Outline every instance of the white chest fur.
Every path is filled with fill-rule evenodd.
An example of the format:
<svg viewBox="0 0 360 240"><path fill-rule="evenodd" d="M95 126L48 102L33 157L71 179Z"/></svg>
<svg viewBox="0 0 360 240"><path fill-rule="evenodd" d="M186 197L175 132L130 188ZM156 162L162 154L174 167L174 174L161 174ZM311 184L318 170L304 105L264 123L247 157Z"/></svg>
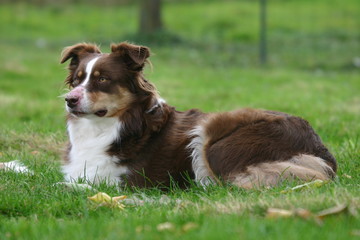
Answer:
<svg viewBox="0 0 360 240"><path fill-rule="evenodd" d="M116 184L120 182L120 176L125 174L129 171L126 167L122 167L115 164L118 160L116 157L110 156L106 153L111 143L118 138L122 126L120 121L116 118L93 118L89 119L85 118L78 118L68 120L68 132L71 145L71 149L69 155L69 161L67 165L63 166L63 171L65 175L65 180L72 182L82 179L95 184L105 181L108 184Z"/></svg>

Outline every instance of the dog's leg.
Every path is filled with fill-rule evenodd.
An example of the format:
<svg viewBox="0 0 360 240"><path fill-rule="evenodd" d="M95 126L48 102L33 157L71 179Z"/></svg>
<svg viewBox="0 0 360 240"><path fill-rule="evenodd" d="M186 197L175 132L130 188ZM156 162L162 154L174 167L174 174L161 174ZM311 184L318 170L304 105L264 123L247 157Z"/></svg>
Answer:
<svg viewBox="0 0 360 240"><path fill-rule="evenodd" d="M330 180L335 176L335 174L331 167L325 163L323 159L310 155L303 154L294 157L286 161L266 162L258 164L254 166L249 166L245 172L231 174L228 180L235 185L244 188L249 189L253 188L275 186L283 180L291 180L298 179L306 181L310 181L318 179L323 181Z"/></svg>
<svg viewBox="0 0 360 240"><path fill-rule="evenodd" d="M201 186L205 187L211 184L215 184L216 183L216 179L210 168L205 156L204 151L204 146L206 142L205 135L202 126L199 126L195 128L190 132L190 136L193 137L193 138L188 147L191 151L192 162L192 166L195 176L195 181L201 185Z"/></svg>

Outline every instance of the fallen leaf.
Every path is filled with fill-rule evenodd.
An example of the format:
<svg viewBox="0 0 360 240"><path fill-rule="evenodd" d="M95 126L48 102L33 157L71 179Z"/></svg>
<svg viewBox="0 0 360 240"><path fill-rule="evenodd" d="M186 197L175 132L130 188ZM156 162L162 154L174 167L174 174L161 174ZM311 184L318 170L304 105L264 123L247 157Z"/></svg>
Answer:
<svg viewBox="0 0 360 240"><path fill-rule="evenodd" d="M105 203L103 202L110 203L111 201L111 197L107 194L103 192L100 192L91 197L88 197L88 199L96 203Z"/></svg>
<svg viewBox="0 0 360 240"><path fill-rule="evenodd" d="M300 208L293 210L289 210L273 208L269 208L267 211L266 217L269 218L282 218L295 217L299 217L307 220L308 219L316 217L314 215L310 210Z"/></svg>
<svg viewBox="0 0 360 240"><path fill-rule="evenodd" d="M324 181L317 179L317 180L303 184L295 186L295 187L281 191L281 193L287 193L295 191L299 191L305 189L313 188L317 188L322 186L327 183L328 183L328 181Z"/></svg>
<svg viewBox="0 0 360 240"><path fill-rule="evenodd" d="M342 204L334 207L323 210L315 214L308 210L299 208L294 210L290 210L274 208L268 208L266 215L266 218L280 218L299 217L308 220L308 219L312 219L321 226L322 222L322 221L325 217L342 213L349 209L349 208L346 204Z"/></svg>
<svg viewBox="0 0 360 240"><path fill-rule="evenodd" d="M169 222L163 222L165 223L161 223L157 225L157 230L160 231L173 231L175 228L174 224L173 224Z"/></svg>
<svg viewBox="0 0 360 240"><path fill-rule="evenodd" d="M306 209L298 208L300 209L296 209L295 211L295 215L300 217L304 219L308 219L312 217L313 217L313 213Z"/></svg>
<svg viewBox="0 0 360 240"><path fill-rule="evenodd" d="M95 203L96 203L100 204L97 206L105 206L113 208L117 208L121 209L121 210L125 208L125 205L120 202L122 200L126 199L127 196L124 195L115 197L111 197L107 194L103 192L100 192L91 197L88 197L88 199Z"/></svg>
<svg viewBox="0 0 360 240"><path fill-rule="evenodd" d="M122 196L112 197L112 201L117 201L118 203L118 201L126 199L128 197L125 195L120 195Z"/></svg>
<svg viewBox="0 0 360 240"><path fill-rule="evenodd" d="M288 210L275 208L268 208L266 215L266 218L277 218L281 217L283 218L294 216L294 212Z"/></svg>
<svg viewBox="0 0 360 240"><path fill-rule="evenodd" d="M347 174L343 174L343 177L350 179L353 177Z"/></svg>
<svg viewBox="0 0 360 240"><path fill-rule="evenodd" d="M37 155L41 152L34 150L36 151L32 151L31 154L33 155Z"/></svg>
<svg viewBox="0 0 360 240"><path fill-rule="evenodd" d="M195 229L199 227L199 225L193 222L190 222L186 223L186 224L182 226L182 230L185 232L187 232Z"/></svg>
<svg viewBox="0 0 360 240"><path fill-rule="evenodd" d="M323 210L317 213L316 216L317 217L321 219L322 219L328 216L339 214L346 211L347 209L347 204L341 204L334 207Z"/></svg>

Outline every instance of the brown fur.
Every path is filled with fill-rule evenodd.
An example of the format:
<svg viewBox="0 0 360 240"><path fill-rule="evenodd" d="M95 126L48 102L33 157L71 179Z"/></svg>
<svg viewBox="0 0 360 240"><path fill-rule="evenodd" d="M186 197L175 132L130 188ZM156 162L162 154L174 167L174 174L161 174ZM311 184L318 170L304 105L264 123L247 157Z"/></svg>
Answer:
<svg viewBox="0 0 360 240"><path fill-rule="evenodd" d="M192 110L185 112L178 112L166 105L158 109L151 115L140 116L140 120L137 127L130 125L134 124L132 118L137 116L137 113L127 113L122 119L125 123L126 129L130 129L118 142L114 142L109 150L109 154L116 156L120 159L119 164L129 166L132 170L133 174L127 176L127 181L129 185L138 186L157 186L155 185L169 186L171 177L179 186L186 186L186 175L190 178L194 178L191 167L191 160L186 146L189 144L190 140L187 134L202 115L198 110ZM146 178L141 175L145 174Z"/></svg>
<svg viewBox="0 0 360 240"><path fill-rule="evenodd" d="M116 90L114 94L110 94L101 92L93 92L89 94L91 99L94 103L93 107L95 112L95 109L102 109L107 108L108 112L107 116L110 117L117 116L121 116L123 112L125 112L131 103L135 101L135 96L126 89L128 88L118 87L117 92Z"/></svg>
<svg viewBox="0 0 360 240"><path fill-rule="evenodd" d="M109 146L106 153L117 158L119 166L128 166L130 173L122 177L127 184L140 187L157 186L169 186L171 179L180 186L185 186L187 182L186 175L191 179L195 178L194 162L189 146L196 146L192 141L198 136L191 133L196 127L200 127L197 146L201 146L201 150L193 149L199 164L205 167L209 177L216 181L220 179L231 182L241 187L250 188L254 186L253 181L258 180L255 185L273 185L279 182L283 171L285 179L297 177L304 180L317 179L329 179L334 177L337 167L335 159L323 144L308 122L300 118L277 112L249 109L243 109L231 112L212 114L206 114L196 110L181 112L164 103L159 104L159 97L155 86L144 78L142 70L150 54L149 48L126 43L111 45L111 54L100 54L100 50L95 45L79 44L65 49L61 62L72 59L69 67L70 73L66 81L73 88L85 78L84 67L94 56L101 56L97 62L87 90L92 97L95 109L114 105L117 110L107 116L117 116L123 125L118 139ZM103 83L99 84L98 80L102 75L106 77ZM290 167L291 171L285 171Z"/></svg>
<svg viewBox="0 0 360 240"><path fill-rule="evenodd" d="M334 158L322 143L317 135L306 121L300 118L280 113L250 109L244 109L237 111L215 115L207 121L205 127L208 140L205 149L207 159L211 168L215 174L225 179L233 172L241 172L245 171L249 165L254 165L265 162L280 161L284 161L300 154L307 154L319 157L323 159L336 171L336 162Z"/></svg>

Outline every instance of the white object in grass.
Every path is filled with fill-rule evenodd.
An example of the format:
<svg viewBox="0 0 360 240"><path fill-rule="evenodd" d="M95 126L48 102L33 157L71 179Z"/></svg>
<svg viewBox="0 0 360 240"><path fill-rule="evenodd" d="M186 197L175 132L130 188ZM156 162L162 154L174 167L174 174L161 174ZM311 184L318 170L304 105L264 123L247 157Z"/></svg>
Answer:
<svg viewBox="0 0 360 240"><path fill-rule="evenodd" d="M30 170L25 166L18 160L13 160L15 161L7 162L1 162L0 165L0 169L6 171L12 171L18 173L26 173L33 174L33 171Z"/></svg>

